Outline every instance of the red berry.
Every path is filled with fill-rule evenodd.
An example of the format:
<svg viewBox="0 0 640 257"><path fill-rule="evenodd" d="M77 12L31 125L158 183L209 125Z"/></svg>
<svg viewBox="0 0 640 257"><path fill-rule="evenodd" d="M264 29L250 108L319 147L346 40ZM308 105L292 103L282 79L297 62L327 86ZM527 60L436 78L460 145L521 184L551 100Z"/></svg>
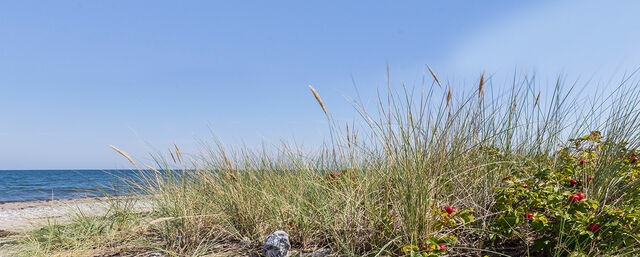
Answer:
<svg viewBox="0 0 640 257"><path fill-rule="evenodd" d="M638 158L636 157L634 157L630 159L631 164L632 163L636 163L638 160Z"/></svg>
<svg viewBox="0 0 640 257"><path fill-rule="evenodd" d="M579 165L585 165L586 164L586 160L583 159L579 161Z"/></svg>
<svg viewBox="0 0 640 257"><path fill-rule="evenodd" d="M439 244L440 250L446 251L446 247L445 244Z"/></svg>
<svg viewBox="0 0 640 257"><path fill-rule="evenodd" d="M575 195L579 198L576 200L580 200L584 199L584 194L583 193L579 193Z"/></svg>
<svg viewBox="0 0 640 257"><path fill-rule="evenodd" d="M570 195L569 198L569 202L576 202L580 200L579 196L575 195Z"/></svg>
<svg viewBox="0 0 640 257"><path fill-rule="evenodd" d="M591 224L587 227L589 231L593 232L597 231L600 227L600 225L598 224Z"/></svg>
<svg viewBox="0 0 640 257"><path fill-rule="evenodd" d="M352 174L351 179L355 179L355 175L354 177Z"/></svg>
<svg viewBox="0 0 640 257"><path fill-rule="evenodd" d="M525 216L525 218L531 219L535 216L531 213L527 213L523 216Z"/></svg>
<svg viewBox="0 0 640 257"><path fill-rule="evenodd" d="M527 189L528 189L528 185L527 184L524 184L523 183L522 188Z"/></svg>
<svg viewBox="0 0 640 257"><path fill-rule="evenodd" d="M445 206L444 209L448 214L452 214L454 212L453 208L449 206Z"/></svg>
<svg viewBox="0 0 640 257"><path fill-rule="evenodd" d="M340 176L340 173L335 173L333 174L337 177Z"/></svg>
<svg viewBox="0 0 640 257"><path fill-rule="evenodd" d="M290 227L293 228L296 226L294 224L290 224Z"/></svg>
<svg viewBox="0 0 640 257"><path fill-rule="evenodd" d="M575 185L578 184L578 181L574 179L571 179L570 182L571 185Z"/></svg>

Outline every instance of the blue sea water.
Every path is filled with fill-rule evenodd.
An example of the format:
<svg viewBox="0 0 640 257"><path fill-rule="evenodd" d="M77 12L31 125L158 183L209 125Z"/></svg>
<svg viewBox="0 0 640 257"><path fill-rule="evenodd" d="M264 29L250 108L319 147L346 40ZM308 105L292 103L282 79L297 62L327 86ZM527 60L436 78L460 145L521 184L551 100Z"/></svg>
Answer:
<svg viewBox="0 0 640 257"><path fill-rule="evenodd" d="M138 175L137 171L125 170L0 170L0 202L26 201L56 199L68 199L109 195L123 195L131 192L126 185L123 179L135 179Z"/></svg>

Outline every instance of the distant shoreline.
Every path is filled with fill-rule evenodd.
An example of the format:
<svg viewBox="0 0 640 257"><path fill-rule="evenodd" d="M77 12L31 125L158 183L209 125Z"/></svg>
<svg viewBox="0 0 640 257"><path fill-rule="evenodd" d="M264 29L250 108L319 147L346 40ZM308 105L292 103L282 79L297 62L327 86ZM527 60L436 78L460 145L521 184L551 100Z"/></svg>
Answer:
<svg viewBox="0 0 640 257"><path fill-rule="evenodd" d="M91 196L72 198L49 199L42 199L22 200L18 200L0 201L0 210L2 210L2 206L6 204L25 203L36 203L43 202L41 203L54 202L65 202L84 201L82 200L91 201L104 201L118 199L123 199L136 198L139 196L130 195L132 196L127 196L121 195L123 196Z"/></svg>
<svg viewBox="0 0 640 257"><path fill-rule="evenodd" d="M92 199L109 198L111 197L103 196L88 196L86 197L71 198L49 199L39 199L19 200L14 200L0 201L0 206L1 206L5 204L16 203L37 202L45 202L66 201L73 200Z"/></svg>

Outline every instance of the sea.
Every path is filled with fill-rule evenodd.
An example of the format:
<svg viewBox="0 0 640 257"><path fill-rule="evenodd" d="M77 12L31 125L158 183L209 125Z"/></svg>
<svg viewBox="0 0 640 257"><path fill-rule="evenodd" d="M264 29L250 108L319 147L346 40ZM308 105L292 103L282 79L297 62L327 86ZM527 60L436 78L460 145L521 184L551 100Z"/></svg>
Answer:
<svg viewBox="0 0 640 257"><path fill-rule="evenodd" d="M125 170L0 170L0 203L5 202L28 201L59 199L69 199L89 197L127 195L134 191L127 185L126 180L136 180L139 175L139 171Z"/></svg>

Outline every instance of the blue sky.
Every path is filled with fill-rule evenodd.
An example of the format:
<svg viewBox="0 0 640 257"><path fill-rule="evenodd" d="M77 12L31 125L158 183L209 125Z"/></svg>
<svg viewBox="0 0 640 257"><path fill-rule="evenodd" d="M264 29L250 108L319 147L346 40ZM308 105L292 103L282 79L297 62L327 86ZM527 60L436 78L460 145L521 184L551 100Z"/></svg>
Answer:
<svg viewBox="0 0 640 257"><path fill-rule="evenodd" d="M354 116L347 98L355 96L352 76L365 100L373 100L376 87L384 85L386 64L391 65L393 83L414 83L428 63L448 81L462 82L474 79L484 70L497 77L511 77L515 69L531 70L553 77L561 71L577 77L591 77L597 71L608 76L636 68L640 55L640 21L635 17L640 3L619 1L404 1L201 1L17 1L0 3L0 169L129 168L128 163L108 147L114 144L144 163L149 150L164 149L175 141L187 152L197 153L200 142L211 138L210 128L227 144L245 143L249 146L289 139L308 145L319 144L327 135L325 119L307 88L310 83L319 91L331 112L340 120L351 120Z"/></svg>

